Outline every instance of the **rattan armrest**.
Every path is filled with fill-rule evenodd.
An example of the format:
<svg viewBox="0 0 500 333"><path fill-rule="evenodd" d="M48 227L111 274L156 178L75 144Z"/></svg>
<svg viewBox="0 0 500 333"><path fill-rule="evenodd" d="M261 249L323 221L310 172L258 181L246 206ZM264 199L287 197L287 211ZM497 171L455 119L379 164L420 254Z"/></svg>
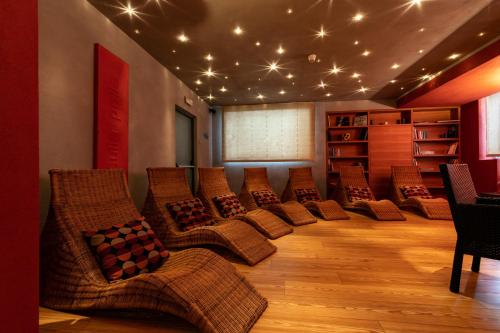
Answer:
<svg viewBox="0 0 500 333"><path fill-rule="evenodd" d="M492 239L500 241L500 205L470 204L458 204L457 209L458 217L462 228L462 232L466 233L465 236L469 236L473 235L473 238L487 239L491 240Z"/></svg>
<svg viewBox="0 0 500 333"><path fill-rule="evenodd" d="M486 197L478 196L480 197L476 197L476 204L495 205L500 205L500 197Z"/></svg>

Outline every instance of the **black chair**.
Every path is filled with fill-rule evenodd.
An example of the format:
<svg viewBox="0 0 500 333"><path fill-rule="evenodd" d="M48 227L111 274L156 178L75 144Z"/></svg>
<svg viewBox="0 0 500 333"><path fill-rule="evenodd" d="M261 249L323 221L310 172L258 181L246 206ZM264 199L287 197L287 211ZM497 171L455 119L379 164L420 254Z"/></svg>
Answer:
<svg viewBox="0 0 500 333"><path fill-rule="evenodd" d="M471 270L479 273L481 257L498 260L500 260L500 198L486 198L478 197L467 164L441 164L440 168L449 202L457 235L457 239L453 264L450 286L450 291L458 294L460 287L460 282L463 259L464 254L473 255L473 260Z"/></svg>

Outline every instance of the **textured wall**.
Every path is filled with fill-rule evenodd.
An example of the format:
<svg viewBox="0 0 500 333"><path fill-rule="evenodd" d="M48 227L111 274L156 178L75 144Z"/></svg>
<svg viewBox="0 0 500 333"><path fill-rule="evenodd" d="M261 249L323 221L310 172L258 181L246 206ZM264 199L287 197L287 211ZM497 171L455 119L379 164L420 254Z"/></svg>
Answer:
<svg viewBox="0 0 500 333"><path fill-rule="evenodd" d="M94 43L99 43L128 63L130 67L129 136L129 181L132 194L138 206L142 206L147 184L145 169L150 166L173 166L175 162L175 104L179 105L197 117L198 150L197 158L199 166L211 166L210 140L211 130L208 106L170 72L160 64L86 1L78 0L40 0L39 7L39 49L40 132L41 220L45 219L49 196L48 170L52 168L91 168L93 159L93 125ZM195 102L191 108L184 103L184 96L188 96Z"/></svg>
<svg viewBox="0 0 500 333"><path fill-rule="evenodd" d="M368 100L355 100L353 101L319 102L315 102L315 127L316 131L315 142L316 151L314 160L302 162L259 162L223 163L221 156L221 130L222 124L221 109L217 110L217 114L213 121L214 145L213 149L214 153L214 166L224 166L231 187L234 192L239 193L241 187L243 182L243 168L248 167L267 167L269 179L274 190L281 194L285 187L288 177L288 168L298 166L311 166L313 170L313 175L320 190L324 197L326 194L326 176L325 153L325 140L326 135L325 114L328 111L359 110L370 109L378 109L393 108L389 102L384 104Z"/></svg>

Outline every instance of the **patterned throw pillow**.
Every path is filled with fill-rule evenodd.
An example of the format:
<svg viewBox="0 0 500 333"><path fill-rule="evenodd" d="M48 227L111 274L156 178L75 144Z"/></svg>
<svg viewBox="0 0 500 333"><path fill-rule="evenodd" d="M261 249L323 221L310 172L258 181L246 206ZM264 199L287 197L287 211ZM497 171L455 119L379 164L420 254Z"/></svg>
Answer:
<svg viewBox="0 0 500 333"><path fill-rule="evenodd" d="M368 201L372 200L372 194L371 189L367 187L347 186L346 188L347 194L349 201Z"/></svg>
<svg viewBox="0 0 500 333"><path fill-rule="evenodd" d="M268 205L273 204L279 204L280 202L279 198L277 196L273 191L268 190L264 190L262 191L256 191L252 192L253 197L259 207Z"/></svg>
<svg viewBox="0 0 500 333"><path fill-rule="evenodd" d="M230 218L235 216L244 215L248 212L246 209L241 203L234 193L230 193L232 194L228 194L214 197L213 200L220 214L225 218Z"/></svg>
<svg viewBox="0 0 500 333"><path fill-rule="evenodd" d="M157 237L147 222L143 219L127 223L113 225L107 229L91 230L83 231L83 234L96 257L103 272L108 281L113 281L123 279L127 279L142 273L151 272L161 266L164 260L170 255L162 243Z"/></svg>
<svg viewBox="0 0 500 333"><path fill-rule="evenodd" d="M194 228L199 227L213 225L214 223L212 217L206 211L206 209L198 197L193 199L183 200L166 204L168 210L172 216L179 226L182 231L188 231Z"/></svg>
<svg viewBox="0 0 500 333"><path fill-rule="evenodd" d="M296 188L295 193L297 197L297 201L300 203L304 203L310 201L321 201L321 199L320 195L316 189L314 188L308 188L306 189L297 189Z"/></svg>
<svg viewBox="0 0 500 333"><path fill-rule="evenodd" d="M407 199L411 197L419 197L425 199L430 199L434 198L432 196L426 187L422 185L405 185L400 187L400 189L404 197Z"/></svg>

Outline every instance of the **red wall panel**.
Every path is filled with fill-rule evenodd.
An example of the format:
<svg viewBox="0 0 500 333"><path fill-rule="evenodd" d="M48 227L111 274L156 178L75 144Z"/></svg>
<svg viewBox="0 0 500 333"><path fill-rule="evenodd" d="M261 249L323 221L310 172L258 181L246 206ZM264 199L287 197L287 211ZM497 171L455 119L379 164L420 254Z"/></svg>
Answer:
<svg viewBox="0 0 500 333"><path fill-rule="evenodd" d="M94 168L117 168L128 169L128 119L129 97L129 71L128 64L97 43L95 49L95 145Z"/></svg>
<svg viewBox="0 0 500 333"><path fill-rule="evenodd" d="M38 332L38 285L39 221L38 120L38 37L37 0L1 0L0 5L0 92L1 99L0 114L0 144L2 155L0 167L0 247L2 262L0 273L0 332L21 333Z"/></svg>

